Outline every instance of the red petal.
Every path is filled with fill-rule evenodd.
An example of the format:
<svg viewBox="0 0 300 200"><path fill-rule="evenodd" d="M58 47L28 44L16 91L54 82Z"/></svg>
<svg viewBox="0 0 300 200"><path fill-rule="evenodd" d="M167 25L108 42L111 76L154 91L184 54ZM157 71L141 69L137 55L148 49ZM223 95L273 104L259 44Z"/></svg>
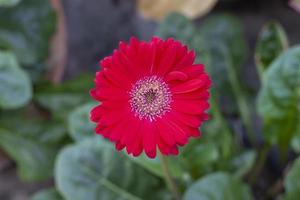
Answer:
<svg viewBox="0 0 300 200"><path fill-rule="evenodd" d="M167 82L169 82L175 80L183 81L187 80L188 76L184 73L179 71L174 71L170 72L169 74L167 74L166 78L165 78Z"/></svg>
<svg viewBox="0 0 300 200"><path fill-rule="evenodd" d="M193 64L195 59L195 57L196 55L194 50L191 51L182 58L180 62L176 65L176 69L180 69L181 68L184 66L189 66Z"/></svg>
<svg viewBox="0 0 300 200"><path fill-rule="evenodd" d="M172 102L172 107L178 111L183 113L192 114L201 114L206 110L209 108L209 103L206 101L186 101L177 99L177 100Z"/></svg>
<svg viewBox="0 0 300 200"><path fill-rule="evenodd" d="M179 84L171 88L172 93L177 94L179 94L191 92L198 90L198 89L203 87L204 85L205 87L206 82L200 79L194 79L190 80L181 84Z"/></svg>
<svg viewBox="0 0 300 200"><path fill-rule="evenodd" d="M154 123L148 121L144 121L142 129L143 131L143 142L144 148L146 155L150 158L155 158L156 156L156 137L157 131L156 127Z"/></svg>

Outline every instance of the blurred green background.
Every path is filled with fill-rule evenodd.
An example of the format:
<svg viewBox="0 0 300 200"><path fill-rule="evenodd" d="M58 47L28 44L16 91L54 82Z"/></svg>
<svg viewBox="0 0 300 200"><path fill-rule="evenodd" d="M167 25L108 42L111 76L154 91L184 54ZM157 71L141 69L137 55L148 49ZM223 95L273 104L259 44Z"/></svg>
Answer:
<svg viewBox="0 0 300 200"><path fill-rule="evenodd" d="M93 133L94 125L89 120L89 111L96 104L91 99L88 92L93 86L94 72L99 69L98 62L113 51L121 40L128 41L131 35L147 41L154 35L164 38L174 37L197 51L197 62L204 63L213 80L210 115L211 119L201 128L203 134L200 139L192 139L188 145L180 149L180 156L168 158L171 173L178 187L183 200L237 200L260 199L299 200L300 191L300 97L300 0L294 0L164 0L0 0L0 200L144 200L171 200L172 196L163 180L163 172L158 159L150 160L145 155L135 158L115 151L113 145Z"/></svg>

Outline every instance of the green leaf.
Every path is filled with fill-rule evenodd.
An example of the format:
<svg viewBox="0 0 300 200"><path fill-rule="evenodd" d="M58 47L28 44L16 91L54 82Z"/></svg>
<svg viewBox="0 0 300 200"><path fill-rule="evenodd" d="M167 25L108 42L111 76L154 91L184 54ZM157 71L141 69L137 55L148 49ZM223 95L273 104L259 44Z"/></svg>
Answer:
<svg viewBox="0 0 300 200"><path fill-rule="evenodd" d="M128 199L132 200L149 199L164 199L159 195L163 195L162 190L161 180L156 177L152 176L140 167L134 164L125 156L121 153L114 150L112 144L99 137L97 137L66 147L57 157L55 178L57 187L66 200L78 200L87 199L91 200L114 199Z"/></svg>
<svg viewBox="0 0 300 200"><path fill-rule="evenodd" d="M300 181L299 183L300 175L300 158L298 157L294 162L292 166L288 172L284 180L284 186L287 193L298 190L299 192L300 190Z"/></svg>
<svg viewBox="0 0 300 200"><path fill-rule="evenodd" d="M47 145L58 144L65 139L66 135L66 129L63 123L54 120L50 120L47 118L43 118L39 115L35 116L33 113L35 112L28 112L27 109L20 109L18 110L8 111L4 111L0 112L1 129L2 128L9 130L15 134L17 134L25 138L29 138L36 141Z"/></svg>
<svg viewBox="0 0 300 200"><path fill-rule="evenodd" d="M226 173L220 172L216 173L210 174L200 179L191 185L187 190L184 195L183 200L222 200L226 199L235 200L252 200L249 187L243 183L239 180Z"/></svg>
<svg viewBox="0 0 300 200"><path fill-rule="evenodd" d="M50 1L30 0L23 0L17 5L13 7L5 8L0 8L0 49L7 49L13 51L16 55L18 60L22 65L26 65L27 69L32 69L34 65L38 68L34 70L40 71L41 65L35 65L36 64L44 61L48 53L49 45L49 41L55 30L56 24L56 18L55 13L50 4Z"/></svg>
<svg viewBox="0 0 300 200"><path fill-rule="evenodd" d="M32 91L31 84L29 78L25 72L20 68L13 54L9 52L0 51L0 91L1 95L0 100L0 108L11 109L18 108L23 106L29 102L32 96Z"/></svg>
<svg viewBox="0 0 300 200"><path fill-rule="evenodd" d="M59 85L55 85L51 83L47 82L41 82L36 89L35 100L44 108L51 112L55 119L63 120L67 119L70 112L74 110L74 108L81 105L86 102L90 101L89 91L93 86L92 76L89 74L85 74L65 82Z"/></svg>
<svg viewBox="0 0 300 200"><path fill-rule="evenodd" d="M298 154L300 154L300 136L297 132L297 136L296 134L292 139L291 144L292 149Z"/></svg>
<svg viewBox="0 0 300 200"><path fill-rule="evenodd" d="M259 93L257 107L259 113L263 121L263 128L264 134L269 143L273 144L277 144L281 147L281 152L286 152L287 148L288 148L293 137L300 135L300 69L300 46L288 50L273 62L264 74L263 83L262 87Z"/></svg>
<svg viewBox="0 0 300 200"><path fill-rule="evenodd" d="M0 0L0 7L7 7L14 6L20 2L22 0Z"/></svg>
<svg viewBox="0 0 300 200"><path fill-rule="evenodd" d="M217 161L220 155L219 156L218 146L210 142L202 142L202 144L193 146L193 148L192 150L191 146L184 157L184 159L194 160L193 163L198 166L207 166ZM194 157L197 155L201 155L202 156Z"/></svg>
<svg viewBox="0 0 300 200"><path fill-rule="evenodd" d="M300 191L300 185L299 181L300 175L300 157L298 157L294 162L292 166L285 177L284 182L285 194L279 199L284 200L295 200L299 199Z"/></svg>
<svg viewBox="0 0 300 200"><path fill-rule="evenodd" d="M30 181L43 180L51 176L53 172L53 165L55 156L58 149L57 146L48 146L44 144L40 143L36 141L31 138L27 138L13 132L8 132L10 131L0 129L0 144L5 151L17 162L18 168L18 173L22 180L26 181Z"/></svg>
<svg viewBox="0 0 300 200"><path fill-rule="evenodd" d="M287 193L281 196L282 197L278 199L281 200L299 200L300 190L300 189L298 190L294 190Z"/></svg>
<svg viewBox="0 0 300 200"><path fill-rule="evenodd" d="M72 137L74 141L80 141L84 139L93 137L94 135L95 123L92 123L89 118L91 109L97 105L96 103L92 102L91 102L77 108L73 111L70 114L68 118L68 128L70 136Z"/></svg>
<svg viewBox="0 0 300 200"><path fill-rule="evenodd" d="M250 151L243 152L241 155L239 155L233 159L232 163L234 170L235 168L234 175L237 177L242 177L250 171L254 164L257 156L255 151L250 150Z"/></svg>
<svg viewBox="0 0 300 200"><path fill-rule="evenodd" d="M265 25L264 26L260 32L256 46L255 58L257 67L260 75L264 74L263 73L278 56L288 48L288 40L285 32L282 26L278 23L274 22L270 22Z"/></svg>
<svg viewBox="0 0 300 200"><path fill-rule="evenodd" d="M36 101L43 107L49 110L53 114L56 119L65 119L68 115L74 108L75 107L80 105L85 102L86 102L87 97L83 96L82 94L66 93L44 93L42 94L37 94L36 97Z"/></svg>
<svg viewBox="0 0 300 200"><path fill-rule="evenodd" d="M34 197L31 197L31 200L64 200L63 198L55 188L50 188L52 189L46 189L39 191L32 196Z"/></svg>
<svg viewBox="0 0 300 200"><path fill-rule="evenodd" d="M224 170L228 169L228 164L230 160L233 153L232 148L232 137L231 133L228 129L218 118L214 116L214 118L204 124L201 131L203 134L199 140L193 140L188 143L183 149L179 156L179 160L184 164L182 164L185 168L190 174L193 179L196 179L205 174L217 170Z"/></svg>
<svg viewBox="0 0 300 200"><path fill-rule="evenodd" d="M239 71L239 69L246 59L247 48L246 41L243 35L243 30L242 25L238 18L228 14L219 14L210 17L203 23L200 30L201 34L204 38L205 42L212 44L217 44L226 46L229 54L232 56L233 64L237 71Z"/></svg>

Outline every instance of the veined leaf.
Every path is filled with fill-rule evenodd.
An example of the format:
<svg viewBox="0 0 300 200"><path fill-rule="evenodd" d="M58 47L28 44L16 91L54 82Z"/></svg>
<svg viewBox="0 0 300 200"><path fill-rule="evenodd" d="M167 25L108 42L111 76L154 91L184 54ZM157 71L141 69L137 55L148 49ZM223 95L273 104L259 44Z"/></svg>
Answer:
<svg viewBox="0 0 300 200"><path fill-rule="evenodd" d="M143 169L136 165L125 156L120 153L115 151L110 143L99 137L95 137L67 147L59 154L56 164L56 172L55 178L57 187L65 199L70 200L78 200L87 199L91 200L114 199L126 199L130 200L151 199L164 199L163 189L161 189L161 180L154 176L152 176Z"/></svg>
<svg viewBox="0 0 300 200"><path fill-rule="evenodd" d="M286 151L293 137L299 137L300 133L300 60L300 47L298 46L288 50L273 62L264 74L262 89L259 92L257 108L259 113L262 117L264 134L268 141L272 144L278 144L283 152Z"/></svg>

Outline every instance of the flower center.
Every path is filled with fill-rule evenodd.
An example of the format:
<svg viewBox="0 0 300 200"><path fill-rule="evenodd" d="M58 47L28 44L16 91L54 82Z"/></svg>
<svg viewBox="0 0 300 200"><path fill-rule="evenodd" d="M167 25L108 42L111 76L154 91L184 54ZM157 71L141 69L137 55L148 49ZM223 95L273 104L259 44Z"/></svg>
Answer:
<svg viewBox="0 0 300 200"><path fill-rule="evenodd" d="M149 76L141 79L136 82L129 93L131 98L130 99L130 103L132 110L135 114L135 115L141 119L147 119L151 121L155 120L158 117L160 117L170 110L170 103L172 99L170 90L168 86L162 79L157 76Z"/></svg>

